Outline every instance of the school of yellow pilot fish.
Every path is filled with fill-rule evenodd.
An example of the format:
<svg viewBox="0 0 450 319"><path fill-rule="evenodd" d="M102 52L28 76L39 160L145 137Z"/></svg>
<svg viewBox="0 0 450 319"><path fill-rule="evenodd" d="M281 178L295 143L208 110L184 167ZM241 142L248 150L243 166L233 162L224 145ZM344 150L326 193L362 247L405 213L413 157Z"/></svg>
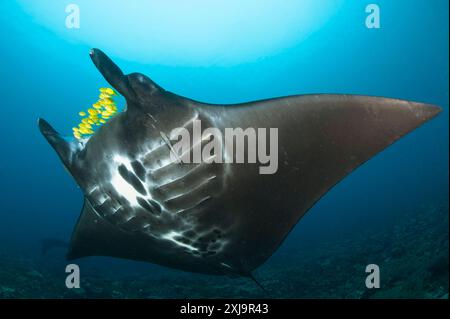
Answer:
<svg viewBox="0 0 450 319"><path fill-rule="evenodd" d="M92 105L92 108L87 109L87 112L82 111L78 113L82 118L78 126L73 128L73 134L75 138L79 139L93 134L95 126L99 126L103 124L117 113L117 107L114 98L117 94L113 89L109 88L99 88L100 93L98 101Z"/></svg>

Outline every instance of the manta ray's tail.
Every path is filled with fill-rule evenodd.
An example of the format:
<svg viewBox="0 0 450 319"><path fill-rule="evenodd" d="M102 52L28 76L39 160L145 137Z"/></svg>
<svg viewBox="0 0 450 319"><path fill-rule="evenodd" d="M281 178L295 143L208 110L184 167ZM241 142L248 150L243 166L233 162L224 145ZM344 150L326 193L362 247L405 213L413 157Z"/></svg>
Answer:
<svg viewBox="0 0 450 319"><path fill-rule="evenodd" d="M270 296L268 290L256 279L252 273L250 273L246 276L249 278L254 282L255 282L258 287L261 288L262 291L268 296Z"/></svg>

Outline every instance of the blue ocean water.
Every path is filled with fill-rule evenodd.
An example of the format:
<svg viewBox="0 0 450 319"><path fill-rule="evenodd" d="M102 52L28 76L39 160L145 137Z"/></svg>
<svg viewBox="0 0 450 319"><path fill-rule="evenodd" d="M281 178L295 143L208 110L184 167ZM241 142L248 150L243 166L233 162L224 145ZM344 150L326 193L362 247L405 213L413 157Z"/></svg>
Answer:
<svg viewBox="0 0 450 319"><path fill-rule="evenodd" d="M56 253L44 260L40 254L40 241L46 237L69 239L82 205L82 194L37 129L37 119L42 116L61 132L69 133L77 120L77 113L95 101L98 88L107 84L89 60L88 49L102 45L126 73L139 72L146 74L167 90L198 100L213 103L233 103L296 94L319 93L345 93L393 97L439 105L444 110L440 116L405 137L358 169L335 187L301 220L279 250L257 274L263 283L279 292L276 297L361 297L364 281L347 284L346 277L348 264L361 266L360 278L365 276L363 264L387 262L394 268L408 261L411 268L400 271L413 274L395 281L395 289L387 285L385 297L448 297L448 269L436 279L430 279L435 269L448 264L448 217L449 91L448 0L387 1L379 0L381 29L367 29L365 23L367 1L343 1L333 8L318 26L303 34L304 25L294 25L295 20L307 19L301 11L291 13L289 22L296 31L290 33L274 32L264 19L251 19L251 27L262 32L248 32L249 38L238 39L246 47L242 57L233 39L247 31L246 19L239 20L239 24L225 23L208 31L208 20L188 33L189 25L176 24L183 15L197 15L199 19L211 12L194 7L172 11L165 6L165 15L173 21L170 38L157 43L160 37L141 38L141 48L127 39L127 23L136 24L149 32L158 32L158 26L127 16L127 3L117 2L99 8L83 27L83 4L81 0L81 28L92 28L92 32L64 29L66 1L43 1L37 6L28 6L24 1L1 1L0 56L2 139L0 182L2 205L0 212L0 297L73 296L64 290L64 252ZM87 283L93 288L78 295L90 297L140 297L253 296L259 293L247 282L187 274L148 264L94 257L79 262L87 267ZM101 39L106 23L103 19L111 7L124 14L124 19L111 22L122 29L120 34ZM375 246L388 249L395 239L402 248L400 255L364 254ZM14 279L34 271L36 284L31 292ZM434 268L426 268L433 256L418 261L430 249L435 249L440 258ZM258 4L242 13L258 17ZM231 10L220 15L225 22L238 13ZM157 2L140 2L142 7L152 3L152 10L158 10ZM295 273L303 276L296 286L292 284ZM303 286L313 278L319 283L313 287ZM194 285L208 281L211 290ZM154 290L146 292L144 282L150 282ZM354 255L358 245L364 245L359 256ZM172 281L177 282L177 292L170 290ZM127 285L130 277L136 284L136 289ZM146 54L153 46L153 40L158 52ZM183 47L170 44L179 41L186 47L186 55ZM54 284L48 286L49 276L56 278ZM252 50L252 38L260 49ZM278 41L277 36L285 36L287 41ZM320 275L312 270L322 267ZM261 45L274 42L276 47ZM162 27L160 32L170 32ZM196 49L189 49L190 42Z"/></svg>

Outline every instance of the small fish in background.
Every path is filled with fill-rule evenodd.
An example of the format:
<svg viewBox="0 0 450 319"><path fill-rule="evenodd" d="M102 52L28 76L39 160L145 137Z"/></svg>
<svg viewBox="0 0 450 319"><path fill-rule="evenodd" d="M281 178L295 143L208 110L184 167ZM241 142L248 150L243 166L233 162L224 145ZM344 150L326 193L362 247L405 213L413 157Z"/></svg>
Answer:
<svg viewBox="0 0 450 319"><path fill-rule="evenodd" d="M44 238L41 242L41 255L43 256L48 255L49 251L60 248L61 249L66 249L69 247L69 243L63 240L55 238Z"/></svg>

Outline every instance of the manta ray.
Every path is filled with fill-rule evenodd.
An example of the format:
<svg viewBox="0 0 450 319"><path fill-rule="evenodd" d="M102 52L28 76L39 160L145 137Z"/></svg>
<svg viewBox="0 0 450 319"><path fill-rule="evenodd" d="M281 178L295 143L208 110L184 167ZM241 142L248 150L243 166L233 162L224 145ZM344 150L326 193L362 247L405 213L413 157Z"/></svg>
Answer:
<svg viewBox="0 0 450 319"><path fill-rule="evenodd" d="M165 90L143 74L135 73L127 75L100 49L92 49L89 56L106 81L126 99L126 108L99 128L92 136L80 140L60 135L46 120L38 119L39 129L55 151L84 194L84 205L71 239L67 256L69 260L93 255L107 256L149 262L186 271L216 275L249 276L273 254L296 224L314 204L336 184L359 166L403 136L434 117L440 112L440 108L432 105L389 98L339 94L315 94L290 96L230 105L208 104L183 97ZM275 174L260 174L258 163L218 163L214 162L186 163L175 161L170 155L174 141L171 132L180 126L191 132L195 120L201 121L203 127L228 128L278 128L278 168ZM235 156L222 145L224 156ZM207 142L201 138L193 143L202 144Z"/></svg>

